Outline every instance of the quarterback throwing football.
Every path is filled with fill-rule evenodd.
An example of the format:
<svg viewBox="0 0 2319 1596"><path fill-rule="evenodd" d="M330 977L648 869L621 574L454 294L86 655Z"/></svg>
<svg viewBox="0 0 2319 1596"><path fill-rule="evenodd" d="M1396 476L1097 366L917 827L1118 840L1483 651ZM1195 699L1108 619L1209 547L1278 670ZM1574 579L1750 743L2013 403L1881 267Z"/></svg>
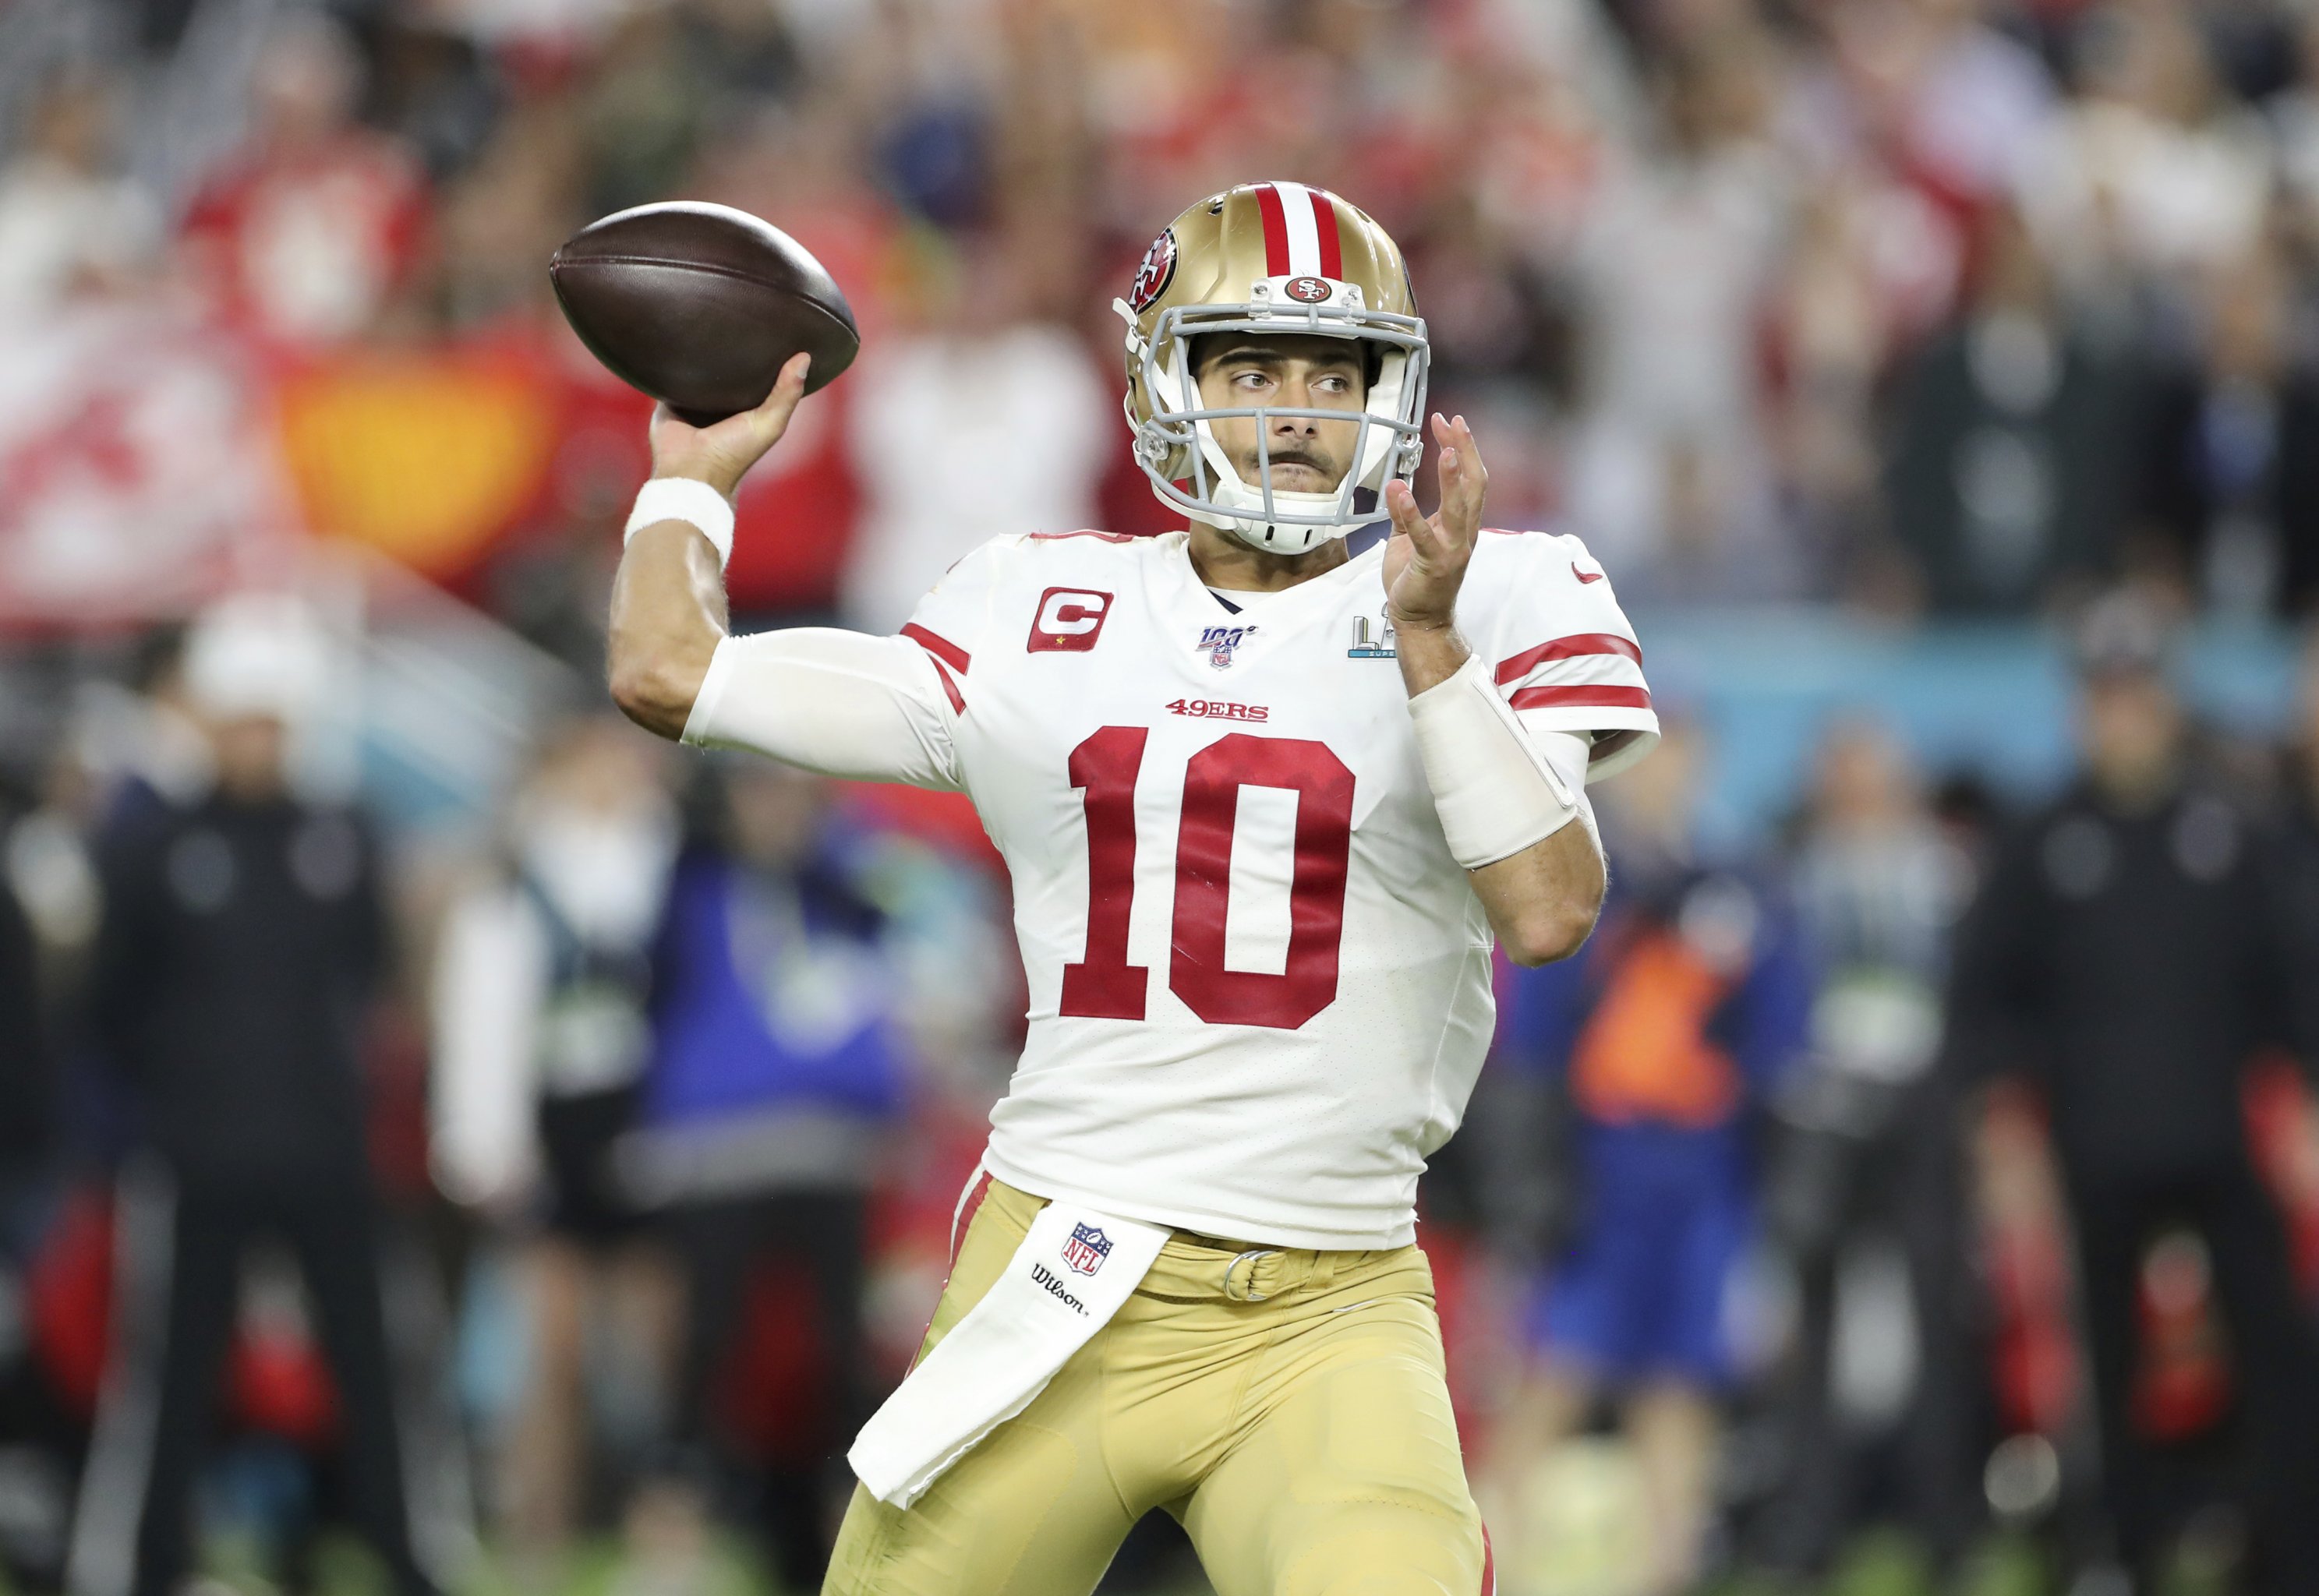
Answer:
<svg viewBox="0 0 2319 1596"><path fill-rule="evenodd" d="M1283 181L1233 187L1183 212L1148 253L1122 310L1136 457L1189 529L1140 540L1092 532L1000 537L960 560L894 638L816 628L729 637L720 578L739 478L781 437L804 385L800 356L759 409L697 430L663 412L613 600L610 676L620 706L649 729L697 744L752 749L814 771L966 792L1008 866L1030 998L1028 1041L955 1227L953 1267L916 1366L849 1454L861 1480L825 1586L835 1592L1071 1596L1093 1590L1130 1526L1154 1507L1182 1521L1221 1596L1488 1591L1491 1555L1462 1470L1426 1258L1413 1244L1417 1177L1457 1125L1492 1032L1491 944L1529 964L1571 954L1591 930L1605 885L1584 783L1641 756L1658 735L1634 636L1601 571L1575 537L1483 530L1484 464L1463 419L1430 418L1443 502L1422 517L1409 483L1426 446L1427 341L1397 247L1368 216L1332 194Z"/></svg>

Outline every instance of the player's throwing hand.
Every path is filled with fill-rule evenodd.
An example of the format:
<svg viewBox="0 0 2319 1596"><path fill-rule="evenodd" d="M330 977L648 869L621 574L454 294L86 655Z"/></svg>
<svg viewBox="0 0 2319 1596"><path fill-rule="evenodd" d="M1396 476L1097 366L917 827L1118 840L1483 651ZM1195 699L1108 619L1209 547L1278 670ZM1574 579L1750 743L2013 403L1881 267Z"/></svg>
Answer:
<svg viewBox="0 0 2319 1596"><path fill-rule="evenodd" d="M736 413L704 428L693 427L675 416L665 403L656 405L649 433L654 477L686 477L706 482L729 498L748 469L782 437L805 388L811 356L800 352L784 365L771 392L755 409Z"/></svg>
<svg viewBox="0 0 2319 1596"><path fill-rule="evenodd" d="M1431 418L1434 435L1442 446L1438 464L1442 501L1431 518L1420 515L1412 487L1397 479L1385 483L1383 499L1394 526L1382 564L1387 618L1398 632L1448 629L1453 626L1457 597L1478 536L1487 477L1469 426L1462 416L1448 419L1438 412Z"/></svg>

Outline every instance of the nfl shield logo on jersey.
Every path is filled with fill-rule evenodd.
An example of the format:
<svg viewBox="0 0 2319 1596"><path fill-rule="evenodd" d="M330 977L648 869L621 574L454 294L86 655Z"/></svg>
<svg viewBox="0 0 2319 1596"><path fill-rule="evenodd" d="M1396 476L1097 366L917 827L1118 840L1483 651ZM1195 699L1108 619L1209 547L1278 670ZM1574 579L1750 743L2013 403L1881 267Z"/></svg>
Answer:
<svg viewBox="0 0 2319 1596"><path fill-rule="evenodd" d="M1112 1249L1113 1242L1100 1228L1077 1222L1071 1236L1067 1240L1062 1249L1063 1259L1072 1271L1091 1276L1096 1272Z"/></svg>
<svg viewBox="0 0 2319 1596"><path fill-rule="evenodd" d="M1257 629L1254 626L1212 626L1205 628L1198 646L1207 651L1211 666L1219 671L1229 669L1232 663L1235 651L1241 643Z"/></svg>

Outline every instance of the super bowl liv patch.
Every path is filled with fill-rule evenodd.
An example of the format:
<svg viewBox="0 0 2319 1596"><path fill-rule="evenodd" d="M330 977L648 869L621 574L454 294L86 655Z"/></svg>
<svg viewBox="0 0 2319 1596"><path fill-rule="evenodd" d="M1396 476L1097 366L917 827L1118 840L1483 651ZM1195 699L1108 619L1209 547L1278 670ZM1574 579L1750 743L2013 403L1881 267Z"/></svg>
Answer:
<svg viewBox="0 0 2319 1596"><path fill-rule="evenodd" d="M1355 616L1352 626L1352 645L1347 651L1348 657L1358 659L1397 659L1394 632L1389 625L1384 626L1381 634L1373 630L1371 618L1365 616Z"/></svg>

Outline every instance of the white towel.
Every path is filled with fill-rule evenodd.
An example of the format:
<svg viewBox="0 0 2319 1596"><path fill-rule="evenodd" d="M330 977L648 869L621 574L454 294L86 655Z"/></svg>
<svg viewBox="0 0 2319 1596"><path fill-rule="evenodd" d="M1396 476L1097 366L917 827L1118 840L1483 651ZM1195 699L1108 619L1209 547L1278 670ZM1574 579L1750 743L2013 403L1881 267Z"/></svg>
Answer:
<svg viewBox="0 0 2319 1596"><path fill-rule="evenodd" d="M862 1428L847 1458L873 1497L907 1509L946 1470L993 1429L1026 1408L1069 1358L1118 1311L1154 1262L1170 1231L1058 1200L1042 1209L1002 1275Z"/></svg>

